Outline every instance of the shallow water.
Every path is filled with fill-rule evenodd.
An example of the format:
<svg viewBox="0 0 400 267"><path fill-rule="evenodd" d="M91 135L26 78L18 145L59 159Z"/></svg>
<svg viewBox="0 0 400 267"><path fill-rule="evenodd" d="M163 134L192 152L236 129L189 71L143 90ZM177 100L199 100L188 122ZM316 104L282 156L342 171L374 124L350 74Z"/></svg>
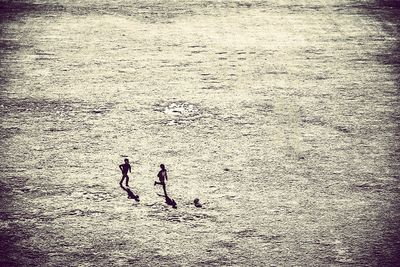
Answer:
<svg viewBox="0 0 400 267"><path fill-rule="evenodd" d="M398 62L387 60L398 46L397 23L387 18L395 11L386 6L374 6L368 1L273 1L113 1L41 1L21 4L9 3L2 12L1 29L1 195L2 264L6 266L129 266L252 266L297 265L304 266L391 265L397 261L399 231L398 195L399 191L398 138ZM120 177L118 166L128 156L133 168L130 185L141 197L140 203L130 201L118 185ZM168 191L178 204L177 210L166 205L153 185L160 163L164 163L169 171ZM199 197L204 207L198 210L191 202Z"/></svg>

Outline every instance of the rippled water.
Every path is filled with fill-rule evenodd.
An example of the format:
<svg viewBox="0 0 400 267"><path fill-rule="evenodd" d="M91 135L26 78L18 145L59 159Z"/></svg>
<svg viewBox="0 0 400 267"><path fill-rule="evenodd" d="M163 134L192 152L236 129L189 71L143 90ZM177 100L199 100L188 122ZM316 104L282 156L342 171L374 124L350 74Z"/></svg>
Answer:
<svg viewBox="0 0 400 267"><path fill-rule="evenodd" d="M1 120L1 234L1 266L243 266L298 265L302 266L393 265L397 259L399 232L398 194L399 188L398 110L398 23L392 18L397 9L387 1L378 1L383 5L373 5L372 1L331 0L305 1L112 1L41 1L13 2L2 1L0 50ZM153 186L160 163L164 163L169 171L169 192L179 207L173 210L160 198L161 189ZM127 156L133 167L130 184L141 199L139 203L127 199L126 193L119 188L120 173L118 167ZM199 197L204 208L195 208L192 201Z"/></svg>

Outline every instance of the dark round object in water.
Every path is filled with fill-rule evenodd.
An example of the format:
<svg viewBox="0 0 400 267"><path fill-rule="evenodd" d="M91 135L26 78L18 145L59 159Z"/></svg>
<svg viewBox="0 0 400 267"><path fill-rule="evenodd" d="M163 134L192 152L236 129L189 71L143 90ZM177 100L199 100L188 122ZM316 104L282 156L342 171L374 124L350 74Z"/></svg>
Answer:
<svg viewBox="0 0 400 267"><path fill-rule="evenodd" d="M195 197L194 202L195 207L197 207L201 208L202 206L202 205L197 197L196 199Z"/></svg>

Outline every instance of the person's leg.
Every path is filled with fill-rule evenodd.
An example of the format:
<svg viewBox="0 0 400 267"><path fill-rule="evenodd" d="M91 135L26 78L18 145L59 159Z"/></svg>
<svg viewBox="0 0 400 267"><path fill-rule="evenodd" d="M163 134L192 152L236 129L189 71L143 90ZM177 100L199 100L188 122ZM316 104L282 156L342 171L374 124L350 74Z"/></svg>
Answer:
<svg viewBox="0 0 400 267"><path fill-rule="evenodd" d="M122 177L122 178L119 183L121 188L125 189L122 184L124 180L125 176L124 174Z"/></svg>
<svg viewBox="0 0 400 267"><path fill-rule="evenodd" d="M126 187L129 187L128 182L129 182L129 178L127 174L126 177Z"/></svg>

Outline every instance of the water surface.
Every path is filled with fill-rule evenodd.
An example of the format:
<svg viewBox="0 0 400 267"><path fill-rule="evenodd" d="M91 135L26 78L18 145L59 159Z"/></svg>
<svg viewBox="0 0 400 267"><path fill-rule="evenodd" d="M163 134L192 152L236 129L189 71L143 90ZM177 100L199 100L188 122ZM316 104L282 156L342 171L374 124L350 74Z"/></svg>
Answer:
<svg viewBox="0 0 400 267"><path fill-rule="evenodd" d="M252 266L297 265L304 266L393 265L397 260L399 215L398 211L399 175L398 154L398 62L394 56L398 45L398 23L392 18L395 11L385 0L379 6L370 1L331 0L327 1L192 1L40 1L27 2L0 2L3 6L1 24L1 159L1 234L2 264L6 266L174 266ZM166 205L153 184L161 162L169 169L169 192L179 205L176 210ZM119 187L120 174L118 167L126 156L130 159L133 169L130 185L141 197L141 203L133 203ZM203 209L195 208L191 202L197 197L203 202Z"/></svg>

